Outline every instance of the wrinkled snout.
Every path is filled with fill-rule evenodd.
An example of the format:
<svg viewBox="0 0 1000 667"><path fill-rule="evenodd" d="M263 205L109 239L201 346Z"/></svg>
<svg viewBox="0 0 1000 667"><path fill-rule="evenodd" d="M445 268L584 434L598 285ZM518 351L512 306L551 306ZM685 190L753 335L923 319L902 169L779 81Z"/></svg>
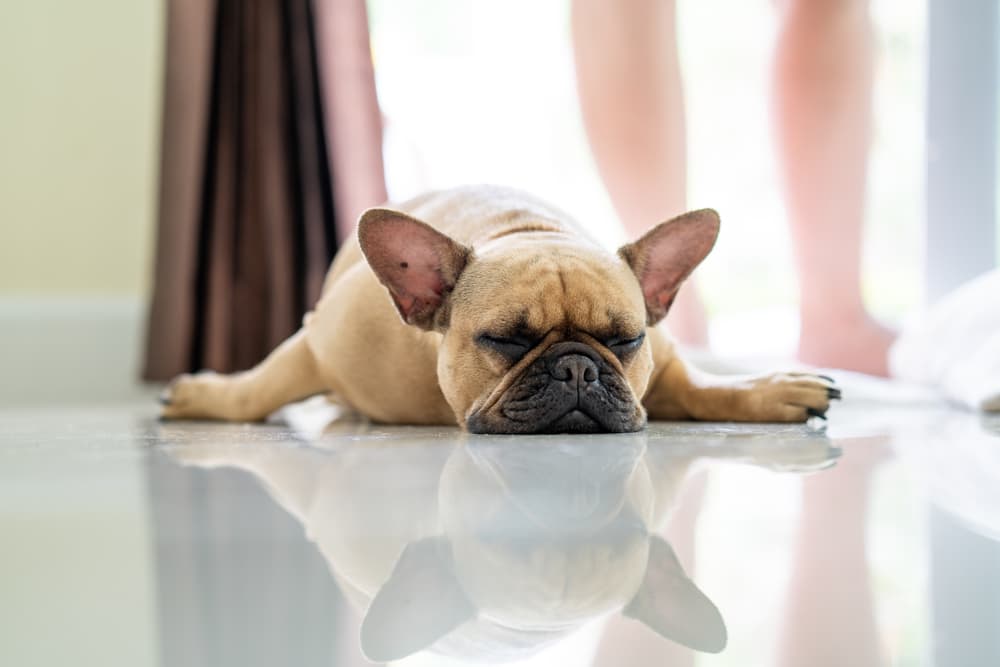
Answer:
<svg viewBox="0 0 1000 667"><path fill-rule="evenodd" d="M630 432L641 429L645 423L645 413L639 405L624 377L592 347L582 342L567 341L554 344L541 355L515 380L497 403L487 410L470 416L466 425L471 432L490 433Z"/></svg>

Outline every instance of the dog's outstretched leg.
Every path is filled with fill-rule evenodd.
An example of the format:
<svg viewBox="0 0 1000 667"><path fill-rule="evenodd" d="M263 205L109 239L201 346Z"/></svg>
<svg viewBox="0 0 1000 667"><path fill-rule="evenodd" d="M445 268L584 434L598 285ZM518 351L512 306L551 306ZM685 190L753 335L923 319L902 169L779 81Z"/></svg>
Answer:
<svg viewBox="0 0 1000 667"><path fill-rule="evenodd" d="M166 388L161 398L164 405L161 414L162 418L217 419L235 421L259 421L283 405L323 392L327 389L318 374L315 360L306 340L304 330L300 330L277 348L261 363L247 371L226 375L209 372L182 375L174 379Z"/></svg>
<svg viewBox="0 0 1000 667"><path fill-rule="evenodd" d="M693 419L707 421L765 422L803 422L813 416L824 417L832 399L840 399L840 392L831 378L807 373L789 372L747 377L743 376L725 377L703 373L689 366L670 350L671 343L665 339L657 340L663 333L655 330L653 339L654 372L643 401L651 420Z"/></svg>

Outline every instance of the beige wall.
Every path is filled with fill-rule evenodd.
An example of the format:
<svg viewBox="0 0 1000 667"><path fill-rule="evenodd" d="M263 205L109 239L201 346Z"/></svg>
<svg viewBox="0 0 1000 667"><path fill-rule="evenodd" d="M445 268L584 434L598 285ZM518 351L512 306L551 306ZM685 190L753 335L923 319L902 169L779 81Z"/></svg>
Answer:
<svg viewBox="0 0 1000 667"><path fill-rule="evenodd" d="M0 295L106 295L141 298L148 290L155 200L163 30L163 0L5 0L0 3Z"/></svg>

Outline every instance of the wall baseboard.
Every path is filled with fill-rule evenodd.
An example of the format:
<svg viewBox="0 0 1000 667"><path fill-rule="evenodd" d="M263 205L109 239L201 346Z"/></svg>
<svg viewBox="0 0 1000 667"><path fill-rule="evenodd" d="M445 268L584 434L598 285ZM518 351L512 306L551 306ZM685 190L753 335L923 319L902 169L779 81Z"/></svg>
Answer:
<svg viewBox="0 0 1000 667"><path fill-rule="evenodd" d="M139 382L142 344L145 328L146 304L143 299L131 297L24 297L0 296L0 407L51 404L87 404L147 400L157 389Z"/></svg>

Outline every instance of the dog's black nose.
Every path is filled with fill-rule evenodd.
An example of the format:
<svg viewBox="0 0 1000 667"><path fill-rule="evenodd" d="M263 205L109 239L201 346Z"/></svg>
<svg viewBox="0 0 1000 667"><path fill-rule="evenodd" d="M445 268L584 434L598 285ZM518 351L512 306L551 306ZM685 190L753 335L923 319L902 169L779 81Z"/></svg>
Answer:
<svg viewBox="0 0 1000 667"><path fill-rule="evenodd" d="M599 375L598 368L594 361L587 356L580 354L564 354L550 367L550 374L556 380L572 385L580 386L598 381Z"/></svg>

